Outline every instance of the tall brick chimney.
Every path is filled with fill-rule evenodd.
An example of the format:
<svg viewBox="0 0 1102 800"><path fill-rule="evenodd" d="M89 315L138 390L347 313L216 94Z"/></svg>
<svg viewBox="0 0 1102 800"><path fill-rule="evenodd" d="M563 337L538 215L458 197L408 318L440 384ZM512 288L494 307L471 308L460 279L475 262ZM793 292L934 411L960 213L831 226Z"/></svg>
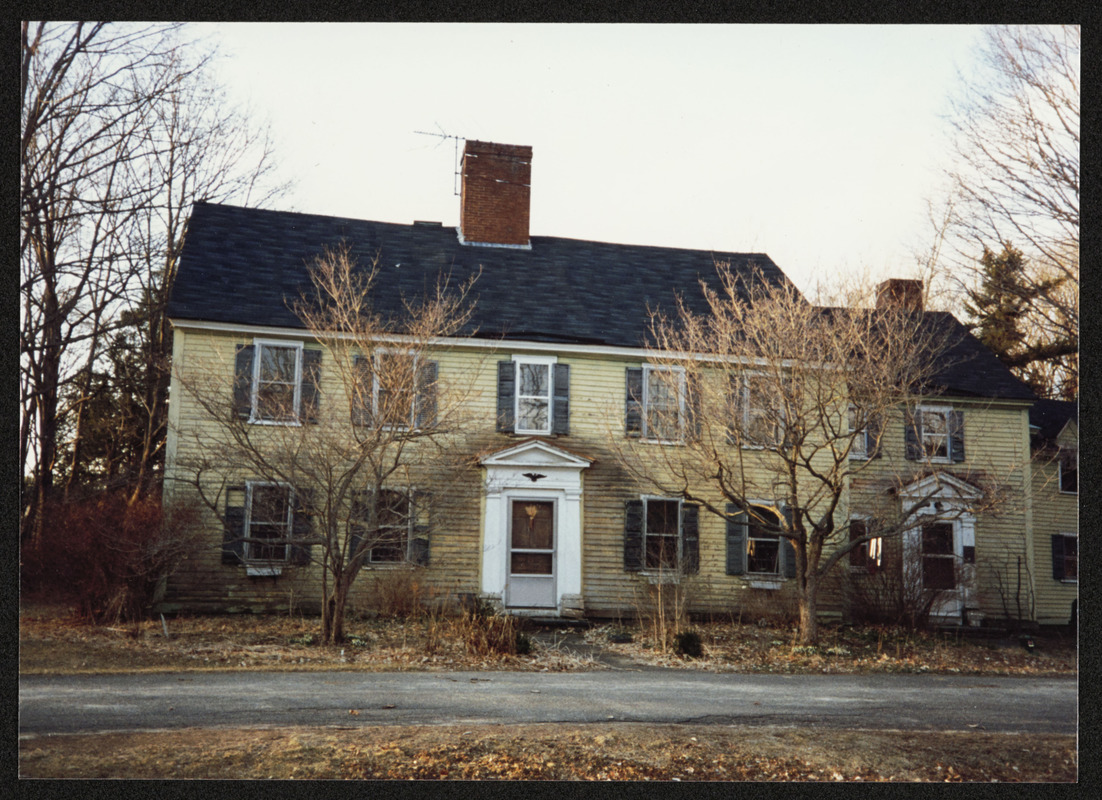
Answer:
<svg viewBox="0 0 1102 800"><path fill-rule="evenodd" d="M877 299L876 304L878 309L885 309L891 307L898 307L917 312L923 311L923 282L919 279L888 279L879 284L877 288Z"/></svg>
<svg viewBox="0 0 1102 800"><path fill-rule="evenodd" d="M462 167L461 207L459 228L462 241L469 244L527 246L529 241L530 187L532 150L530 146L510 145L468 140L465 145Z"/></svg>

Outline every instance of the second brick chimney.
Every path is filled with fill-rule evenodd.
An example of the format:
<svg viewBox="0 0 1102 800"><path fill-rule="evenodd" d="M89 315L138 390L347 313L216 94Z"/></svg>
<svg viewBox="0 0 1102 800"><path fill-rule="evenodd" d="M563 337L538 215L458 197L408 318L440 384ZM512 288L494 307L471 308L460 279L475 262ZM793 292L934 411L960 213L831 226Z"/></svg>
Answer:
<svg viewBox="0 0 1102 800"><path fill-rule="evenodd" d="M529 242L530 191L532 148L528 146L510 145L468 140L465 145L462 167L462 183L459 233L463 242L469 244L527 246Z"/></svg>
<svg viewBox="0 0 1102 800"><path fill-rule="evenodd" d="M891 307L899 307L907 310L921 312L924 306L923 299L923 281L918 279L888 279L879 284L877 288L877 299L876 304L878 309L885 309Z"/></svg>

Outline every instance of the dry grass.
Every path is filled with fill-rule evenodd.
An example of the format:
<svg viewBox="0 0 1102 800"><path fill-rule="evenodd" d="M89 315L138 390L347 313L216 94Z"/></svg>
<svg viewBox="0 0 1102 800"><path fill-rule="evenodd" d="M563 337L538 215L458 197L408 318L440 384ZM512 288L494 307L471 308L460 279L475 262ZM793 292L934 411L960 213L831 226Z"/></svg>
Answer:
<svg viewBox="0 0 1102 800"><path fill-rule="evenodd" d="M29 738L19 742L19 773L23 778L104 778L449 779L757 781L1074 781L1078 778L1075 736L977 733L820 731L764 727L742 728L629 724L580 726L543 724L510 726L358 727L354 729L294 728L271 730L187 730L177 732Z"/></svg>

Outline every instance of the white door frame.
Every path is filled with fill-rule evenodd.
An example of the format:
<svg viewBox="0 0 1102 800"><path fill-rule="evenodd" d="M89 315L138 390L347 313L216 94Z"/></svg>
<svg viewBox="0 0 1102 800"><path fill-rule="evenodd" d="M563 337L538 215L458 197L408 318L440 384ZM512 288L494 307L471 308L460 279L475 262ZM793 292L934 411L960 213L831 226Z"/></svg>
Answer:
<svg viewBox="0 0 1102 800"><path fill-rule="evenodd" d="M570 453L539 439L530 439L481 459L485 472L485 502L483 518L481 592L483 597L505 605L507 601L509 530L512 498L554 501L556 514L555 569L555 605L546 612L561 615L567 610L581 608L582 471L592 463L590 459Z"/></svg>

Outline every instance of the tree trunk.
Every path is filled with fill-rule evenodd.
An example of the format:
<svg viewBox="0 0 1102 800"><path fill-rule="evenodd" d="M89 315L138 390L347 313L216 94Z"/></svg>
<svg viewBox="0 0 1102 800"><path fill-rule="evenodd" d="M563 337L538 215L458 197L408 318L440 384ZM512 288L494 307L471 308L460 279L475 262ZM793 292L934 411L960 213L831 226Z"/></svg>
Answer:
<svg viewBox="0 0 1102 800"><path fill-rule="evenodd" d="M808 574L804 586L799 598L799 641L801 645L813 645L817 643L818 637L817 596L818 588L817 579L814 574Z"/></svg>

